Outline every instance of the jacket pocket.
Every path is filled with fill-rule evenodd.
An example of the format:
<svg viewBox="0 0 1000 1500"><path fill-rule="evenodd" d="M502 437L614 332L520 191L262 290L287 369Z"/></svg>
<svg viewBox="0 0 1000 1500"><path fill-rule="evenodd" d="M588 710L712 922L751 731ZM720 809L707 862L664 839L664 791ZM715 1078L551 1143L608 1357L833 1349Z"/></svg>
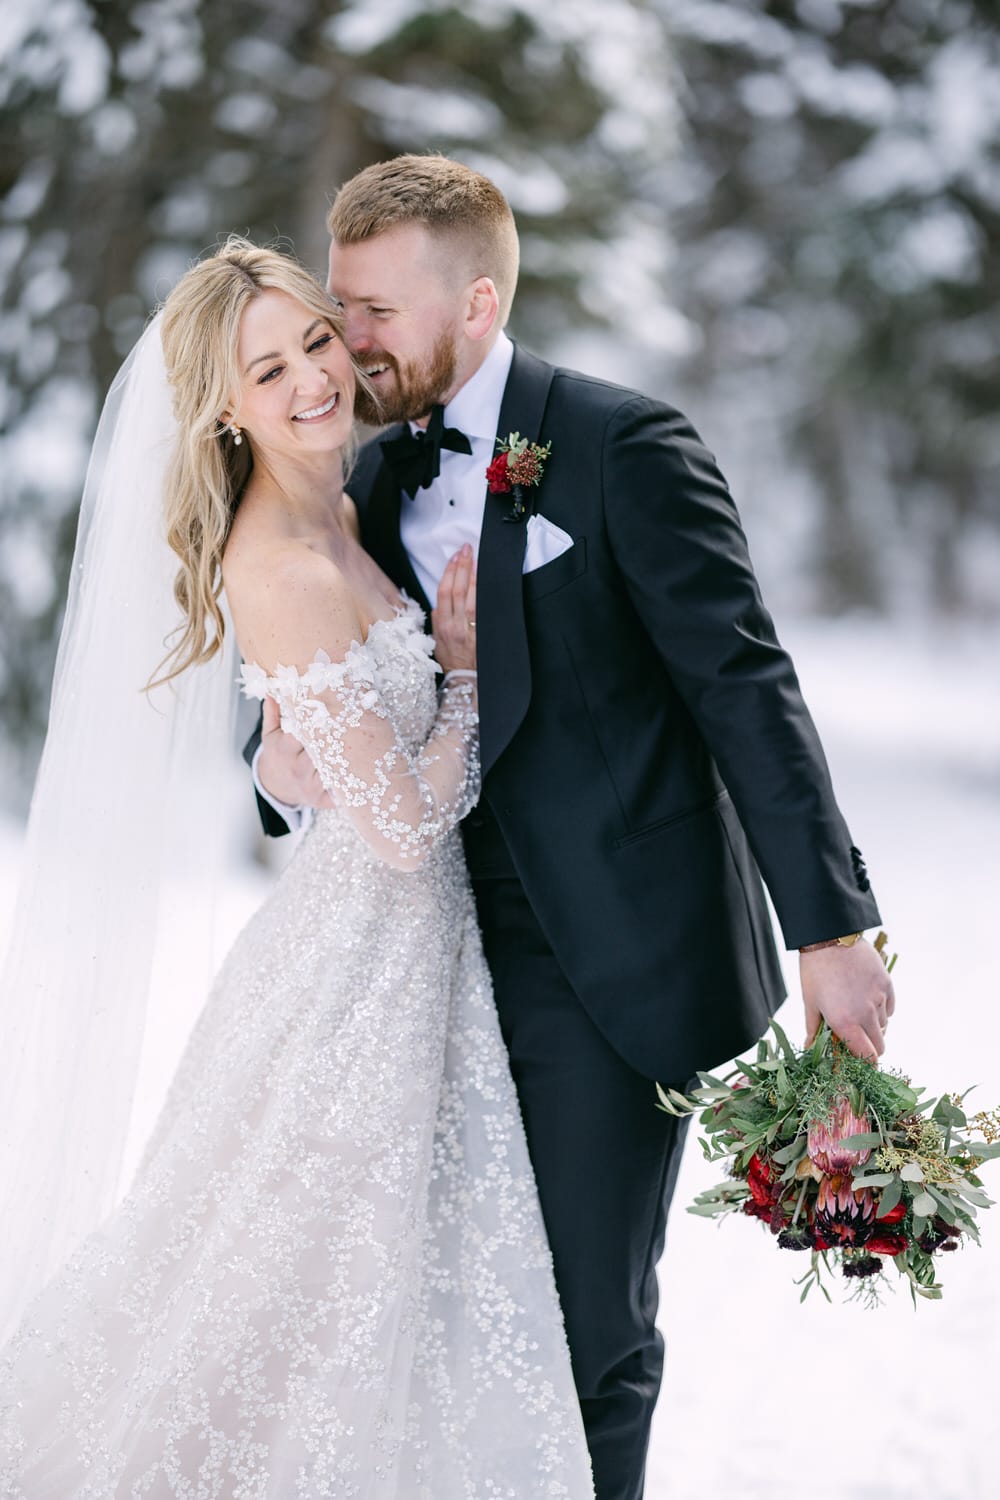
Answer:
<svg viewBox="0 0 1000 1500"><path fill-rule="evenodd" d="M552 561L523 575L523 597L526 601L535 599L555 591L573 581L586 571L586 537L579 537L573 546Z"/></svg>
<svg viewBox="0 0 1000 1500"><path fill-rule="evenodd" d="M723 788L718 793L686 809L615 840L614 847L620 850L656 835L717 807L728 800L729 793Z"/></svg>

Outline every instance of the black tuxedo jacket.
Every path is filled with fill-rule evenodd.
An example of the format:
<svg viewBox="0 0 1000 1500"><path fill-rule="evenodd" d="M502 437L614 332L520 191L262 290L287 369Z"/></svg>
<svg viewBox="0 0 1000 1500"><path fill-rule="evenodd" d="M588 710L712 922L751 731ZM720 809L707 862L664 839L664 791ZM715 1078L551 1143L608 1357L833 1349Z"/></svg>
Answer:
<svg viewBox="0 0 1000 1500"><path fill-rule="evenodd" d="M484 797L495 816L535 914L574 989L596 1024L621 1054L646 1076L681 1081L738 1053L761 1034L785 992L758 870L763 873L789 948L875 925L880 920L861 858L838 811L817 733L760 596L735 506L712 457L681 413L635 392L549 365L516 347L499 427L553 445L536 498L539 511L575 539L570 551L522 576L525 526L504 522L510 497L487 496L478 567L478 639ZM424 599L399 537L400 495L375 440L363 449L348 487L360 511L363 543L387 573L413 597Z"/></svg>

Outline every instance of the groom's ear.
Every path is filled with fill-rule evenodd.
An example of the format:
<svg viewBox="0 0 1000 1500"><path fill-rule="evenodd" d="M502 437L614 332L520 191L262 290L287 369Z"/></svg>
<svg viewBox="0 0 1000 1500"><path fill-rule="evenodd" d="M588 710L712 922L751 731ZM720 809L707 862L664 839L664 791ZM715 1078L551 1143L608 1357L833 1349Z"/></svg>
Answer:
<svg viewBox="0 0 1000 1500"><path fill-rule="evenodd" d="M495 284L490 277L480 276L469 285L464 320L464 332L469 339L477 341L487 336L495 327L499 314L499 298Z"/></svg>

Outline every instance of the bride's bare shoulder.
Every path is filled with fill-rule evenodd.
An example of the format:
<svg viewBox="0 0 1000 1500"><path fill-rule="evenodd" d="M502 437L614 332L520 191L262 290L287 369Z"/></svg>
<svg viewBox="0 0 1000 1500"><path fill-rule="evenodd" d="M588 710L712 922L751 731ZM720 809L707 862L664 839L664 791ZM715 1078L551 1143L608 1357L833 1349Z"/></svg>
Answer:
<svg viewBox="0 0 1000 1500"><path fill-rule="evenodd" d="M248 545L249 538L237 539L237 545L227 547L223 562L223 583L243 657L270 668L279 664L307 666L321 646L333 656L363 635L363 625L352 592L335 562L297 539L282 538L258 545Z"/></svg>

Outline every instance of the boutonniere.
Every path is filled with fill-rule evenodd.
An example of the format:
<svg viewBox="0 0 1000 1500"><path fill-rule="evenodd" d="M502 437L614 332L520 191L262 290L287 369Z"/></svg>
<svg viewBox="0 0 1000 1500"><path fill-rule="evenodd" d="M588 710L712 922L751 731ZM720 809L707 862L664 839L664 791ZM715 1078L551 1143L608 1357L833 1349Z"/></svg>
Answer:
<svg viewBox="0 0 1000 1500"><path fill-rule="evenodd" d="M522 521L529 513L529 502L524 494L526 490L537 489L543 476L545 463L551 452L551 441L543 446L529 441L513 431L505 441L497 438L498 453L489 466L486 475L489 493L498 495L513 494L512 508L503 519L508 522ZM532 502L530 509L535 510Z"/></svg>

